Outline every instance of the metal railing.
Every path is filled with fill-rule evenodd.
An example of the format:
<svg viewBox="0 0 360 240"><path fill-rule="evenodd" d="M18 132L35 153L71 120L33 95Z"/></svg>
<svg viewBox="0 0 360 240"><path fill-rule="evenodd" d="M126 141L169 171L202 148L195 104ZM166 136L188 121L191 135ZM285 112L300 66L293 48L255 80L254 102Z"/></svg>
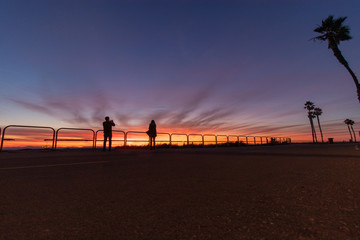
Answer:
<svg viewBox="0 0 360 240"><path fill-rule="evenodd" d="M204 136L201 134L188 134L187 139L187 144L188 142L187 146L188 144L189 146L191 141L191 145L192 145L197 142L201 142L203 146L204 144ZM200 136L202 140L201 141L197 140L190 141L191 136L192 137L196 137L197 136L199 137Z"/></svg>
<svg viewBox="0 0 360 240"><path fill-rule="evenodd" d="M4 128L1 136L1 140L0 151L2 151L3 147L3 145L4 141L8 140L15 141L15 139L6 139L5 136L6 130L9 128L24 128L41 129L47 129L52 130L53 134L52 141L52 149L54 149L55 137L55 129L51 127L41 126L36 126L18 125L9 125Z"/></svg>
<svg viewBox="0 0 360 240"><path fill-rule="evenodd" d="M124 142L123 146L126 146L126 132L125 132L121 130L112 130L112 132L118 133L122 133L124 134L124 138L123 139L125 140L122 140L112 139L112 142L120 141ZM99 132L103 132L103 130L97 130L95 134L94 144L94 148L97 148L97 143L98 141L102 141L105 139L99 140L98 139L98 134Z"/></svg>
<svg viewBox="0 0 360 240"><path fill-rule="evenodd" d="M172 145L173 143L180 142L186 142L188 145L188 136L187 134L177 133L174 133L170 134L171 143L169 144ZM185 141L175 141L173 140L173 136L185 136Z"/></svg>
<svg viewBox="0 0 360 240"><path fill-rule="evenodd" d="M234 141L230 141L230 139L235 137L236 139L235 143L236 142L239 142L239 136L235 135L228 135L229 143Z"/></svg>
<svg viewBox="0 0 360 240"><path fill-rule="evenodd" d="M163 133L159 132L161 133L157 133L157 136L165 135L169 137L167 138L170 140L166 141L167 140L157 140L157 142L163 143L167 143L168 142L170 146L171 144L172 146L171 138L171 134L169 133Z"/></svg>
<svg viewBox="0 0 360 240"><path fill-rule="evenodd" d="M136 131L129 131L125 133L125 141L126 143L131 142L147 142L149 141L148 136L146 132ZM168 138L168 140L158 140L155 142L162 143L169 143L170 146L172 143L171 135L172 134L168 133L157 132L157 137L161 136L162 135L166 135ZM130 140L129 138L129 134L139 134L146 135L147 137L147 139L142 139Z"/></svg>
<svg viewBox="0 0 360 240"><path fill-rule="evenodd" d="M186 143L186 145L193 145L194 143L198 143L198 145L206 145L206 143L214 142L216 145L221 144L227 144L232 142L245 143L240 139L244 139L247 145L250 143L255 145L258 144L281 143L291 143L291 138L283 137L255 136L233 135L198 134L172 133L162 133L160 132L156 134L159 136L164 135L168 137L164 140L159 140L155 141L162 144L167 143L171 146L175 143L180 142ZM44 141L51 141L52 145L51 149L57 149L58 143L62 141L75 142L75 141L92 142L92 148L95 149L98 141L102 141L98 139L98 133L104 130L97 130L96 133L93 129L75 128L60 128L55 131L53 127L40 126L12 125L8 125L3 129L0 128L1 143L0 148L1 152L3 148L4 141L15 141L15 139L9 139L5 138L6 134L6 130L9 128L27 128L44 129L48 129L52 131L52 139L44 139ZM144 139L133 139L129 138L129 135L134 134L139 134L146 135L146 132L136 131L132 131L112 130L116 133L121 133L124 135L123 140L111 140L114 141L120 141L124 142L123 146L125 147L128 146L128 143L138 143L140 142L145 143L149 143L148 138ZM59 139L59 132L63 130L78 131L85 131L93 133L91 139L75 138L71 138ZM186 139L181 141L173 139L177 136L181 136ZM206 137L210 137L214 139L214 141L210 141L205 139ZM235 141L230 141L231 138L237 140ZM226 140L219 140L220 137Z"/></svg>
<svg viewBox="0 0 360 240"><path fill-rule="evenodd" d="M248 140L246 136L242 135L239 135L238 138L240 143L247 144L248 144Z"/></svg>
<svg viewBox="0 0 360 240"><path fill-rule="evenodd" d="M229 139L227 135L216 135L216 144L221 143L229 143ZM226 141L222 141L218 139L222 137L225 137L226 139Z"/></svg>
<svg viewBox="0 0 360 240"><path fill-rule="evenodd" d="M263 143L263 136L254 136L254 144L257 145L260 141L260 145L264 144Z"/></svg>
<svg viewBox="0 0 360 240"><path fill-rule="evenodd" d="M125 137L126 141L125 139L126 145L124 146L127 146L127 143L130 142L146 142L146 140L139 139L133 140L129 140L128 138L129 134L145 134L147 137L146 132L136 131L128 131L127 133L126 131Z"/></svg>
<svg viewBox="0 0 360 240"><path fill-rule="evenodd" d="M213 134L203 134L203 145L205 145L205 143L209 143L210 142L210 143L214 142L215 146L217 143L217 136ZM205 138L207 137L212 137L215 139L213 141L208 141L210 140L206 141Z"/></svg>
<svg viewBox="0 0 360 240"><path fill-rule="evenodd" d="M60 141L91 141L92 143L92 147L93 149L95 145L94 140L95 142L95 133L93 129L89 129L75 128L60 128L56 130L55 145L54 149L58 148L57 147L57 142ZM58 139L59 133L61 130L65 130L80 131L88 131L92 132L92 139L60 139L60 140Z"/></svg>

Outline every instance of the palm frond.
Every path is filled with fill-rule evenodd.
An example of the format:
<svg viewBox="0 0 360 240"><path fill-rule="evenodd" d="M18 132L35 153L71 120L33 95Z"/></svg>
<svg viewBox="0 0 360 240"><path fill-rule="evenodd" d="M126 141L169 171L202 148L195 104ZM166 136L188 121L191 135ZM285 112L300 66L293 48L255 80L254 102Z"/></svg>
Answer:
<svg viewBox="0 0 360 240"><path fill-rule="evenodd" d="M347 18L348 17L340 17L334 20L334 16L330 15L324 20L322 20L322 24L317 26L313 31L322 34L313 38L311 38L315 41L317 40L324 41L328 40L328 41L336 44L337 46L341 41L345 41L353 38L349 35L350 33L350 29L348 26L344 26L343 23ZM330 49L330 45L329 43L329 47Z"/></svg>
<svg viewBox="0 0 360 240"><path fill-rule="evenodd" d="M313 110L315 107L314 103L310 101L306 101L306 103L304 105L304 109L307 109L309 111Z"/></svg>
<svg viewBox="0 0 360 240"><path fill-rule="evenodd" d="M315 108L314 109L314 115L318 116L322 115L322 109L317 107Z"/></svg>
<svg viewBox="0 0 360 240"><path fill-rule="evenodd" d="M341 28L343 23L347 18L348 17L340 17L336 19L333 21L334 28Z"/></svg>
<svg viewBox="0 0 360 240"><path fill-rule="evenodd" d="M350 119L346 119L345 121L344 119L344 123L348 125L350 125L354 124L354 121Z"/></svg>
<svg viewBox="0 0 360 240"><path fill-rule="evenodd" d="M326 30L325 29L322 25L318 25L318 27L314 29L314 32L321 33L322 33Z"/></svg>

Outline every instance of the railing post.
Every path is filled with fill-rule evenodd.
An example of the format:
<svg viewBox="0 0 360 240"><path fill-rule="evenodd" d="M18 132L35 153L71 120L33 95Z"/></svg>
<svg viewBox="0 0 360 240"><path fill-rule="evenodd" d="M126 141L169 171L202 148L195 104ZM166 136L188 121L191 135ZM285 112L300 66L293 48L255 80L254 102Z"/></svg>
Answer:
<svg viewBox="0 0 360 240"><path fill-rule="evenodd" d="M54 150L58 149L57 148L58 134L59 129L60 131L60 128L56 130L55 144L55 146Z"/></svg>
<svg viewBox="0 0 360 240"><path fill-rule="evenodd" d="M6 126L3 130L2 134L1 141L0 151L2 151L3 147L3 144L5 132L8 126Z"/></svg>
<svg viewBox="0 0 360 240"><path fill-rule="evenodd" d="M55 129L51 129L53 130L53 134L52 145L52 150L54 150L55 140Z"/></svg>
<svg viewBox="0 0 360 240"><path fill-rule="evenodd" d="M128 132L126 132L124 136L124 148L126 148L127 144L127 136Z"/></svg>
<svg viewBox="0 0 360 240"><path fill-rule="evenodd" d="M169 136L169 146L171 146L171 134L169 133L159 133L161 134L165 134Z"/></svg>
<svg viewBox="0 0 360 240"><path fill-rule="evenodd" d="M97 140L98 132L102 130L97 130L95 134L95 138L94 147L96 150L97 146Z"/></svg>

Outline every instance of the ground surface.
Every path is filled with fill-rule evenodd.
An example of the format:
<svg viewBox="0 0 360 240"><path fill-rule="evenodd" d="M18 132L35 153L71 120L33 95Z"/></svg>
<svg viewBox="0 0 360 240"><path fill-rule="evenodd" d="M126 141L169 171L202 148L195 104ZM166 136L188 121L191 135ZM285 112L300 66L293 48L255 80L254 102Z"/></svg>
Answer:
<svg viewBox="0 0 360 240"><path fill-rule="evenodd" d="M330 144L320 145L257 146L229 148L195 149L168 149L152 151L138 150L125 150L109 152L75 151L60 151L52 152L28 151L0 152L0 239L130 239L216 239L360 239L360 152L355 144Z"/></svg>

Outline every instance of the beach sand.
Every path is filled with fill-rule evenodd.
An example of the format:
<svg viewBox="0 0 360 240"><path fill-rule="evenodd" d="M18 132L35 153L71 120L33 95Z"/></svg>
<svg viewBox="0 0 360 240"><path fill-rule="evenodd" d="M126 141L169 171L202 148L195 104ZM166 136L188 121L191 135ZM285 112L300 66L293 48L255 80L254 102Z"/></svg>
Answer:
<svg viewBox="0 0 360 240"><path fill-rule="evenodd" d="M173 239L328 239L360 239L360 152L355 144L295 144L279 146L257 146L217 148L137 150L117 150L110 152L83 150L37 151L33 150L0 152L0 239L124 239L128 240Z"/></svg>

